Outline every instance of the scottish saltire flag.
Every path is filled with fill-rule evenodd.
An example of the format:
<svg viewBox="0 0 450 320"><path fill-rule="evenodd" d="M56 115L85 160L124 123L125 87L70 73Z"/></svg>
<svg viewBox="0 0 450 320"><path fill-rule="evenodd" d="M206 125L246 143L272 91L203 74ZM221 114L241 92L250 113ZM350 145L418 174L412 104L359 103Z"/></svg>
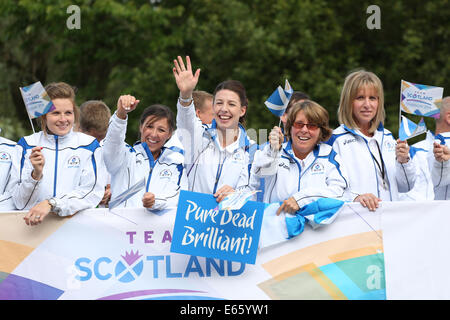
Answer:
<svg viewBox="0 0 450 320"><path fill-rule="evenodd" d="M265 104L270 111L276 116L281 117L284 113L286 109L293 92L293 90L289 83L287 78L285 82L285 86L284 90L280 85L265 102Z"/></svg>
<svg viewBox="0 0 450 320"><path fill-rule="evenodd" d="M321 198L304 206L294 214L283 214L277 215L276 213L282 203L275 203L267 204L264 213L260 238L260 248L268 247L280 243L284 242L292 238L297 236L303 232L306 224L310 225L312 229L316 229L321 226L330 225L337 217L341 208L345 202L337 199L327 198Z"/></svg>
<svg viewBox="0 0 450 320"><path fill-rule="evenodd" d="M20 87L21 94L26 108L31 120L45 114L55 109L53 103L49 97L43 86L40 81L37 82L25 87Z"/></svg>
<svg viewBox="0 0 450 320"><path fill-rule="evenodd" d="M440 107L442 102L443 88L439 87L412 83L402 80L401 83L401 88L400 107L401 111L422 116L429 117L439 118L440 114Z"/></svg>
<svg viewBox="0 0 450 320"><path fill-rule="evenodd" d="M399 131L399 139L403 141L421 134L426 132L427 128L423 117L421 119L418 124L415 123L409 119L402 115L401 118L400 126Z"/></svg>
<svg viewBox="0 0 450 320"><path fill-rule="evenodd" d="M219 203L218 208L220 210L238 210L242 208L248 201L252 199L253 195L260 191L249 191L243 190L241 191L236 191L232 193L227 196Z"/></svg>

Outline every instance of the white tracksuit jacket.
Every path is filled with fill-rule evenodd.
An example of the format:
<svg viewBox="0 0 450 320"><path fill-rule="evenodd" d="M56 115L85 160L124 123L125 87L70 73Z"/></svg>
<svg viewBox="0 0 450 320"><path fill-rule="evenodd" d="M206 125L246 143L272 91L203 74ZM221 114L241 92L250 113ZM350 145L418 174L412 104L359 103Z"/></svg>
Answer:
<svg viewBox="0 0 450 320"><path fill-rule="evenodd" d="M450 132L447 132L435 135L430 131L428 131L425 140L419 142L413 145L414 148L410 151L411 155L418 154L425 152L433 183L435 196L435 200L450 200L450 160L445 162L437 162L433 153L433 144L435 141L441 144L444 144L450 148Z"/></svg>
<svg viewBox="0 0 450 320"><path fill-rule="evenodd" d="M346 174L341 166L339 156L332 150L331 146L322 143L316 146L308 155L305 159L301 160L295 157L292 147L291 140L282 144L281 150L277 152L270 149L270 145L266 144L262 150L256 151L253 164L252 165L251 174L265 179L264 202L269 203L284 201L290 197L294 197L300 207L302 207L320 198L333 198L344 200L344 192L347 187Z"/></svg>
<svg viewBox="0 0 450 320"><path fill-rule="evenodd" d="M213 194L224 185L228 185L237 190L238 189L248 188L252 155L258 146L249 139L244 128L239 124L240 131L238 140L224 148L219 145L217 134L216 123L214 119L211 126L203 125L200 120L196 116L193 102L189 107L183 107L178 101L177 108L177 130L178 134L183 136L182 142L185 150L185 161L190 191Z"/></svg>
<svg viewBox="0 0 450 320"><path fill-rule="evenodd" d="M57 203L55 212L62 217L72 215L81 210L96 207L104 195L105 178L99 175L99 166L103 165L102 155L98 141L93 137L83 133L70 131L66 136L59 136L46 134L42 131L22 138L18 142L18 147L21 152L21 159L17 169L13 172L18 174L19 183L12 191L14 202L18 210L28 209L42 201L54 197ZM32 148L36 146L43 147L42 152L45 158L45 163L41 180L37 181L33 179L31 175L33 168L29 159Z"/></svg>
<svg viewBox="0 0 450 320"><path fill-rule="evenodd" d="M431 180L428 168L420 163L420 157L415 157L404 164L400 164L396 159L395 149L396 145L396 141L391 132L386 129L385 130L381 123L369 142L364 136L352 129L348 128L342 124L333 131L333 135L327 142L340 156L341 160L349 179L349 193L348 198L356 198L359 194L371 193L385 201L393 201L402 200L406 201L421 200L432 200L434 196ZM385 180L387 183L383 186L380 167L384 161ZM369 145L374 150L378 146L382 156L382 162L378 151L371 151Z"/></svg>
<svg viewBox="0 0 450 320"><path fill-rule="evenodd" d="M145 187L139 192L118 206L119 207L143 207L142 199L145 192L152 192L155 196L155 203L151 210L159 210L169 207L175 207L178 203L179 193L180 189L187 189L187 180L183 169L184 161L184 152L180 145L176 145L176 139L170 138L163 147L160 155L155 161L151 152L146 143L137 142L134 146L130 146L125 143L125 138L127 126L127 120L119 119L115 113L111 118L107 134L103 143L103 154L106 167L111 176L111 202L123 192L144 178L145 178Z"/></svg>
<svg viewBox="0 0 450 320"><path fill-rule="evenodd" d="M10 189L18 183L11 178L11 172L13 168L13 163L18 163L19 161L17 152L16 143L12 141L2 137L0 137L0 211L16 210L13 202L12 197L10 193Z"/></svg>

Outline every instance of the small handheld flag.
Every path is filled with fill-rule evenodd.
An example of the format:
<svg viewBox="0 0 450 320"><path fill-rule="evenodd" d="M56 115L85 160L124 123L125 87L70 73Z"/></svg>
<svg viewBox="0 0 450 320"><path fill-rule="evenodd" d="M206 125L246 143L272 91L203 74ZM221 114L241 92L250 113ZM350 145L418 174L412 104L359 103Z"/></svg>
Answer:
<svg viewBox="0 0 450 320"><path fill-rule="evenodd" d="M419 123L417 124L405 117L406 116L401 115L401 120L399 132L399 139L403 141L421 134L426 132L427 128L423 117L421 119Z"/></svg>
<svg viewBox="0 0 450 320"><path fill-rule="evenodd" d="M142 179L128 189L126 190L116 197L109 202L109 210L111 210L119 205L133 196L145 187L145 180L143 177Z"/></svg>
<svg viewBox="0 0 450 320"><path fill-rule="evenodd" d="M416 84L401 80L401 86L400 109L404 112L421 116L439 118L440 113L440 109L443 93L443 88L426 85Z"/></svg>
<svg viewBox="0 0 450 320"><path fill-rule="evenodd" d="M243 190L245 191L236 191L228 195L219 203L218 208L220 210L238 210L242 208L252 197L255 194L260 191L247 191Z"/></svg>
<svg viewBox="0 0 450 320"><path fill-rule="evenodd" d="M31 123L34 133L34 128L31 119L37 118L55 109L55 107L44 88L40 81L37 82L25 87L20 87L20 91Z"/></svg>
<svg viewBox="0 0 450 320"><path fill-rule="evenodd" d="M277 88L265 102L265 104L272 113L278 117L281 117L284 113L286 109L290 99L293 93L293 90L289 83L286 78L284 91L280 85Z"/></svg>
<svg viewBox="0 0 450 320"><path fill-rule="evenodd" d="M432 117L436 119L440 118L440 108L442 103L443 89L442 87L438 87L412 83L407 81L401 80L400 104L399 113L399 138L404 141L405 140L416 136L426 131L426 126L424 122L423 117ZM422 118L418 125L408 119L402 115L402 111L406 113L422 116Z"/></svg>

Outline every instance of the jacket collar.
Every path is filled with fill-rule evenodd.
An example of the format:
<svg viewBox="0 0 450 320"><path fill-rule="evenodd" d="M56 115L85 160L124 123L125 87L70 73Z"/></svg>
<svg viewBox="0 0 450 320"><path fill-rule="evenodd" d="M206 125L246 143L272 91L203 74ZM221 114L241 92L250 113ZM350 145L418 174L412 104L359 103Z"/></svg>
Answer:
<svg viewBox="0 0 450 320"><path fill-rule="evenodd" d="M293 141L289 140L288 141L283 149L284 151L291 159L295 160L295 156L294 152L292 148L292 142ZM313 152L314 158L317 158L319 155L320 149L320 145L318 144L314 147Z"/></svg>
<svg viewBox="0 0 450 320"><path fill-rule="evenodd" d="M348 128L344 123L343 126L344 130L349 132L355 135L357 135L362 137L362 135L361 135L355 131L355 129ZM380 122L379 126L378 126L376 131L382 133L384 131L384 127L382 123Z"/></svg>
<svg viewBox="0 0 450 320"><path fill-rule="evenodd" d="M238 146L234 151L237 149L242 148L247 151L250 146L250 141L248 138L246 131L243 126L239 123L238 122L238 127L240 131L239 140ZM206 130L204 131L208 132L214 142L218 143L217 134L217 124L215 120L216 119L213 119L210 127L206 126Z"/></svg>
<svg viewBox="0 0 450 320"><path fill-rule="evenodd" d="M52 134L47 133L43 131L42 130L42 134L46 137L44 138L51 143L54 143L57 139L59 144L64 143L64 142L69 140L69 138L73 133L73 127L66 135L62 135L60 136Z"/></svg>

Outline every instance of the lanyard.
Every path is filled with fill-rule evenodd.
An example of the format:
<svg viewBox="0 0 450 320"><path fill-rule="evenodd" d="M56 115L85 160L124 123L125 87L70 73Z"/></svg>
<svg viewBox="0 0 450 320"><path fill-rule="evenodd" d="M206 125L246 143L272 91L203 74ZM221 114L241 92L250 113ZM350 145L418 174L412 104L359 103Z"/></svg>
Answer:
<svg viewBox="0 0 450 320"><path fill-rule="evenodd" d="M383 183L383 187L386 188L386 182L385 177L386 173L385 169L385 165L381 151L377 141L375 140L376 145L379 153L381 164L378 161L371 151L369 146L369 148L368 148L371 155L378 168L380 171L382 177Z"/></svg>

